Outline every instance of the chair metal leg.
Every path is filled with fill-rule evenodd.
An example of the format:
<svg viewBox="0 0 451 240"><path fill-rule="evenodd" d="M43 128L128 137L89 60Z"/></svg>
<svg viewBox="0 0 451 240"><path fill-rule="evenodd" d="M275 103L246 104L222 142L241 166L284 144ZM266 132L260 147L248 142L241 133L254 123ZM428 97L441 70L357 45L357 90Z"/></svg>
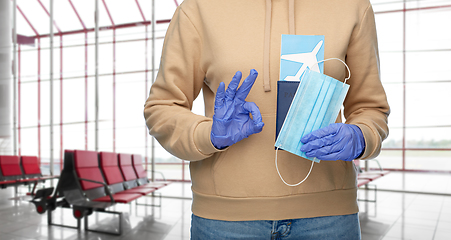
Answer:
<svg viewBox="0 0 451 240"><path fill-rule="evenodd" d="M123 230L121 229L123 228L122 223L122 218L123 214L122 212L108 211L97 211L101 213L117 214L119 217L118 232L107 231L96 229L91 229L89 228L88 217L90 216L85 216L85 227L84 225L85 231L109 234L113 235L117 235L117 236L121 235Z"/></svg>
<svg viewBox="0 0 451 240"><path fill-rule="evenodd" d="M152 193L152 195L147 195L143 197L151 197L152 199L155 198L155 195L158 195L159 200L159 204L148 204L138 203L138 198L136 201L136 205L142 206L146 206L161 207L162 200L162 196L161 193L157 192L153 192L155 193Z"/></svg>
<svg viewBox="0 0 451 240"><path fill-rule="evenodd" d="M364 189L368 191L369 190L373 190L374 192L374 200L364 199L358 199L358 201L371 202L376 202L377 200L377 187L376 185L372 185L366 184ZM371 187L373 188L370 188Z"/></svg>
<svg viewBox="0 0 451 240"><path fill-rule="evenodd" d="M53 223L52 214L53 211L49 210L48 212L47 210L47 221L49 226L57 226L62 227L71 228L79 230L81 230L81 219L77 219L77 226L66 225L64 224L59 224Z"/></svg>

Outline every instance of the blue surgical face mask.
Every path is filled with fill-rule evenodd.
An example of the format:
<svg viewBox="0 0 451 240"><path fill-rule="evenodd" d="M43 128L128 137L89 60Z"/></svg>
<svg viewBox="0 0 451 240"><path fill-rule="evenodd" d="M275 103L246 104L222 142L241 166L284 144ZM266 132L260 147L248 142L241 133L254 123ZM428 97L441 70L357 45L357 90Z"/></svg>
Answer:
<svg viewBox="0 0 451 240"><path fill-rule="evenodd" d="M349 88L349 85L321 73L306 69L306 70L301 80L288 112L275 143L275 147L289 152L315 162L319 162L318 158L308 158L305 153L300 151L302 145L301 138L312 131L322 128L336 121L338 115ZM276 154L276 169L277 167L277 152Z"/></svg>

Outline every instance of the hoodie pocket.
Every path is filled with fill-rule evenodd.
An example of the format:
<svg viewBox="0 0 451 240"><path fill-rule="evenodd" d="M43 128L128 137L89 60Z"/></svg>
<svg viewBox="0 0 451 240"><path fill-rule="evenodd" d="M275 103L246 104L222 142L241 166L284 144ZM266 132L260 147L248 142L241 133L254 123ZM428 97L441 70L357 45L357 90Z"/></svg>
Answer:
<svg viewBox="0 0 451 240"><path fill-rule="evenodd" d="M341 189L349 189L356 188L357 186L357 170L355 166L353 161L338 161L341 162L345 170L345 174L343 180L342 186Z"/></svg>
<svg viewBox="0 0 451 240"><path fill-rule="evenodd" d="M298 186L291 188L291 194L297 195L295 194L315 193L332 191L352 188L349 183L349 179L352 175L349 170L347 164L343 161L322 161L319 163L315 163L311 172L308 178L303 183ZM298 167L293 167L291 170L293 176L297 172L299 172L295 180L291 180L286 182L292 183L296 183L303 179L306 175L311 164L310 160L303 160L306 162L302 168ZM288 170L284 170L286 171L285 175L289 176Z"/></svg>
<svg viewBox="0 0 451 240"><path fill-rule="evenodd" d="M258 139L258 135L253 135L248 138L244 139L238 144L230 146L226 151L222 152L220 156L212 163L211 172L214 184L216 194L220 196L241 198L244 197L253 197L275 195L270 193L274 187L270 185L280 182L274 180L275 175L271 176L275 173L274 162L268 156L274 151L272 145L264 146L252 143L253 138Z"/></svg>
<svg viewBox="0 0 451 240"><path fill-rule="evenodd" d="M214 176L215 173L217 169L221 164L224 160L229 151L229 150L231 147L230 145L229 149L226 150L218 154L217 158L215 159L214 160L212 166L212 175Z"/></svg>

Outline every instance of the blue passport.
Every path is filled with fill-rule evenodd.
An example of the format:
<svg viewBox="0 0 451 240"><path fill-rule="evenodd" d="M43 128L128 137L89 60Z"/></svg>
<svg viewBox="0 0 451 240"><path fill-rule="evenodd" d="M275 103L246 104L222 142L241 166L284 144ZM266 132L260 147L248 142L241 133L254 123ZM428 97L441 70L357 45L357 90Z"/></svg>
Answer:
<svg viewBox="0 0 451 240"><path fill-rule="evenodd" d="M277 101L276 124L276 132L275 139L277 139L279 133L289 109L300 82L298 81L278 81L277 84Z"/></svg>

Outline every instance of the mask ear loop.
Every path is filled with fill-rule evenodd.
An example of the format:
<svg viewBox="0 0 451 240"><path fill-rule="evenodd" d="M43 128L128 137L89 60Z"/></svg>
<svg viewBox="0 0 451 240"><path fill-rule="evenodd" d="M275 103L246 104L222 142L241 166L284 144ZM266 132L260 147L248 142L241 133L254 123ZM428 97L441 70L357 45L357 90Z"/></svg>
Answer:
<svg viewBox="0 0 451 240"><path fill-rule="evenodd" d="M345 78L343 84L343 88L345 83L346 85L347 80L349 80L351 76L351 72L347 64L342 60L338 58L329 58L324 60L319 61L316 63L314 64L322 63L320 62L325 62L331 60L337 60L343 63L346 67L349 74L348 77ZM311 66L310 67L311 69Z"/></svg>
<svg viewBox="0 0 451 240"><path fill-rule="evenodd" d="M278 155L277 155L279 148L279 147L276 148L275 163L276 169L278 174L280 178L283 182L284 184L288 186L293 187L297 186L303 183L309 176L312 170L313 166L315 162L313 161L312 160L312 164L308 173L304 179L296 184L290 184L285 181L281 175L279 170L278 168L278 164L277 159L278 161Z"/></svg>

